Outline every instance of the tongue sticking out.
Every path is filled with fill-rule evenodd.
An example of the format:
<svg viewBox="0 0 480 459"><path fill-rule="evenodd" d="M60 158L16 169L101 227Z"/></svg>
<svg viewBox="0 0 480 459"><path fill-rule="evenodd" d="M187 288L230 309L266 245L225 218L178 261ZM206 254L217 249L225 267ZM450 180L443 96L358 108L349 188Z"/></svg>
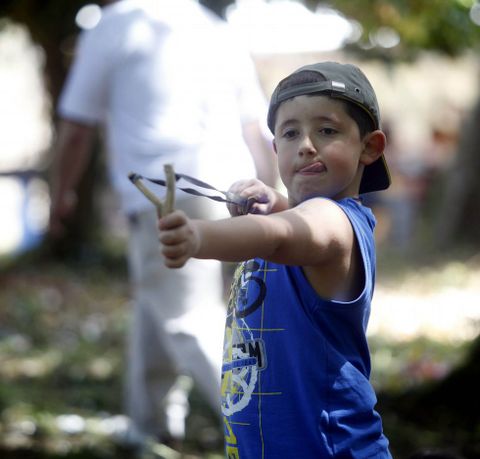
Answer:
<svg viewBox="0 0 480 459"><path fill-rule="evenodd" d="M315 163L311 164L299 170L300 173L318 173L323 172L326 170L325 165L319 162Z"/></svg>

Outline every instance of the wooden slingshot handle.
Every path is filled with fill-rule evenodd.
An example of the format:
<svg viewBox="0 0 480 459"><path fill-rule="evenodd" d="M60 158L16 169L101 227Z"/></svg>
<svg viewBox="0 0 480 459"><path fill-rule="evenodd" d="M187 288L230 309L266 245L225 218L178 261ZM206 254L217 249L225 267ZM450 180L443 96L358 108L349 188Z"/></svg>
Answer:
<svg viewBox="0 0 480 459"><path fill-rule="evenodd" d="M144 195L148 199L154 204L157 209L158 214L162 217L170 213L174 210L175 192L175 182L176 184L174 169L171 164L164 164L164 171L166 179L166 196L164 201L161 200L144 185L141 180L141 176L132 172L129 174L129 178L132 182Z"/></svg>
<svg viewBox="0 0 480 459"><path fill-rule="evenodd" d="M167 188L165 201L163 205L161 216L164 216L170 213L174 210L175 194L175 182L176 184L175 173L172 164L164 164L164 171L166 179Z"/></svg>

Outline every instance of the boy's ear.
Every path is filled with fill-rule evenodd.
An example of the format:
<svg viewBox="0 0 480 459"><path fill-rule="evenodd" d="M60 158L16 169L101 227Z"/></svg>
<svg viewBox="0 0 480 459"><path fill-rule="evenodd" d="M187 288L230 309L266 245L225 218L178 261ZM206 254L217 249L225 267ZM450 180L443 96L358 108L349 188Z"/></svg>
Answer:
<svg viewBox="0 0 480 459"><path fill-rule="evenodd" d="M365 165L369 165L376 161L383 153L385 149L386 145L386 137L382 130L375 130L365 136L364 141L364 149L360 157L360 163Z"/></svg>

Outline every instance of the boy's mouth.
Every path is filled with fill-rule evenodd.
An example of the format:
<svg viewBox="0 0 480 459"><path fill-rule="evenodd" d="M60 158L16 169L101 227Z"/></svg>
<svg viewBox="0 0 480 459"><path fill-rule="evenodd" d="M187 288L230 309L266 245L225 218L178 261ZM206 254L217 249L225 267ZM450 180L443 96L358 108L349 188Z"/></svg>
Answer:
<svg viewBox="0 0 480 459"><path fill-rule="evenodd" d="M305 174L316 174L321 173L326 171L326 168L324 164L320 162L315 162L303 167L298 170L298 173Z"/></svg>

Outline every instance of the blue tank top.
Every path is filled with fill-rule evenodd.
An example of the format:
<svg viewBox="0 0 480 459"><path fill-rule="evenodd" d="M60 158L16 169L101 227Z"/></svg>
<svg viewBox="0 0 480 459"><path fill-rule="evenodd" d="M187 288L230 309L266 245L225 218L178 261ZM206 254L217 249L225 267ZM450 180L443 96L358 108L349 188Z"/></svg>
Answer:
<svg viewBox="0 0 480 459"><path fill-rule="evenodd" d="M365 275L364 289L356 300L346 302L326 300L319 297L307 280L301 267L281 265L258 259L243 262L237 269L233 281L227 316L222 374L222 409L224 420L226 457L230 459L258 459L391 458L379 414L375 411L376 397L369 381L370 361L366 332L375 277L375 253L373 235L375 221L371 211L350 198L336 202L349 218L360 248Z"/></svg>

